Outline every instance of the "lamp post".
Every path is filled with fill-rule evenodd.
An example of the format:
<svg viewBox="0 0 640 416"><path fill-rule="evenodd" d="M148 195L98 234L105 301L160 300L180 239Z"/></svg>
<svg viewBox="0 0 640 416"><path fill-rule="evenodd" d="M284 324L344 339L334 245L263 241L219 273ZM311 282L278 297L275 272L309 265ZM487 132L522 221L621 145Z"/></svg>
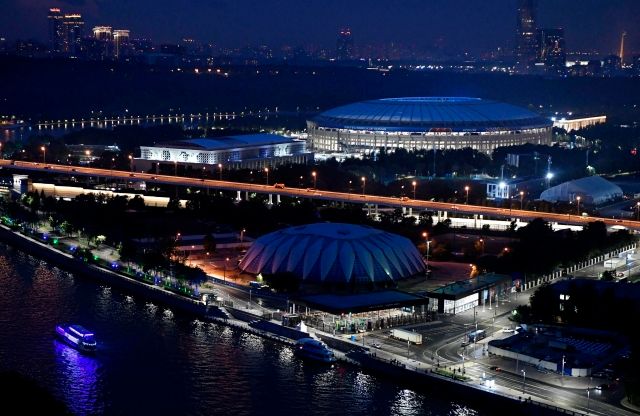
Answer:
<svg viewBox="0 0 640 416"><path fill-rule="evenodd" d="M361 177L362 185L362 194L364 197L365 193L366 183L366 179L363 175L363 177Z"/></svg>
<svg viewBox="0 0 640 416"><path fill-rule="evenodd" d="M4 143L0 142L0 159L4 160L2 159L4 159L3 157L2 148L2 144Z"/></svg>
<svg viewBox="0 0 640 416"><path fill-rule="evenodd" d="M41 146L41 150L43 153L43 163L46 164L46 148L43 144L43 146Z"/></svg>
<svg viewBox="0 0 640 416"><path fill-rule="evenodd" d="M264 170L266 174L266 185L269 185L269 168L267 167L265 167Z"/></svg>
<svg viewBox="0 0 640 416"><path fill-rule="evenodd" d="M130 171L134 170L133 169L133 157L131 154L129 155L128 156L130 167Z"/></svg>
<svg viewBox="0 0 640 416"><path fill-rule="evenodd" d="M416 190L417 182L415 180L412 182L413 190L413 198L415 201L416 197Z"/></svg>
<svg viewBox="0 0 640 416"><path fill-rule="evenodd" d="M562 355L562 366L561 379L565 378L564 377L565 361L565 357L566 356Z"/></svg>
<svg viewBox="0 0 640 416"><path fill-rule="evenodd" d="M636 205L637 216L637 220L640 221L640 202L637 202Z"/></svg>
<svg viewBox="0 0 640 416"><path fill-rule="evenodd" d="M577 215L580 216L580 204L581 196L577 196L576 198L577 206Z"/></svg>
<svg viewBox="0 0 640 416"><path fill-rule="evenodd" d="M523 374L523 378L522 393L524 396L525 392L525 386L526 378L526 374L525 370L521 370L522 374Z"/></svg>
<svg viewBox="0 0 640 416"><path fill-rule="evenodd" d="M228 258L229 257L225 258L225 263L223 277L223 281L226 282L226 275L228 264L228 263L230 259Z"/></svg>
<svg viewBox="0 0 640 416"><path fill-rule="evenodd" d="M465 204L467 204L468 206L469 198L469 192L470 188L469 186L465 186L464 191L465 189L466 195L466 200Z"/></svg>
<svg viewBox="0 0 640 416"><path fill-rule="evenodd" d="M547 172L546 177L547 184L547 188L551 187L550 186L551 179L553 178L553 173L549 172Z"/></svg>
<svg viewBox="0 0 640 416"><path fill-rule="evenodd" d="M523 210L523 203L524 191L520 191L520 209Z"/></svg>
<svg viewBox="0 0 640 416"><path fill-rule="evenodd" d="M243 243L244 235L246 231L246 230L247 229L243 228L240 233L240 244L242 244Z"/></svg>
<svg viewBox="0 0 640 416"><path fill-rule="evenodd" d="M317 175L316 171L312 171L313 183L314 184L313 188L316 189L317 189Z"/></svg>
<svg viewBox="0 0 640 416"><path fill-rule="evenodd" d="M178 164L176 159L174 162L174 167L175 175L173 176L177 176L178 174Z"/></svg>
<svg viewBox="0 0 640 416"><path fill-rule="evenodd" d="M351 194L352 190L352 180L349 180L348 193Z"/></svg>
<svg viewBox="0 0 640 416"><path fill-rule="evenodd" d="M218 165L219 171L219 179L221 182L222 178L223 166L220 162Z"/></svg>
<svg viewBox="0 0 640 416"><path fill-rule="evenodd" d="M428 273L429 250L430 246L430 240L428 240L428 234L427 232L423 232L422 235L423 238L425 238L426 248L426 269Z"/></svg>

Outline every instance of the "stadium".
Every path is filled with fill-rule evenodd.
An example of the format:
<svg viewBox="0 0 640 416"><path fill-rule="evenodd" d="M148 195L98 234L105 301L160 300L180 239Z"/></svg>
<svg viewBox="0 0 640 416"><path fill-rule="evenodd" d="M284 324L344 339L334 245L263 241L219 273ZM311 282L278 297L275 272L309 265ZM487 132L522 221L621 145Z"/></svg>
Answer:
<svg viewBox="0 0 640 416"><path fill-rule="evenodd" d="M308 145L312 151L319 153L367 154L382 149L391 150L402 148L409 150L432 149L455 149L470 148L489 154L499 147L526 144L551 144L552 121L521 107L495 101L463 97L408 97L371 100L350 104L325 111L307 122L308 132Z"/></svg>
<svg viewBox="0 0 640 416"><path fill-rule="evenodd" d="M425 263L414 245L409 239L370 227L338 223L317 223L283 229L258 238L252 245L242 260L239 266L242 271L251 274L274 275L291 274L304 285L319 285L329 284L343 286L392 286L399 280L425 273Z"/></svg>

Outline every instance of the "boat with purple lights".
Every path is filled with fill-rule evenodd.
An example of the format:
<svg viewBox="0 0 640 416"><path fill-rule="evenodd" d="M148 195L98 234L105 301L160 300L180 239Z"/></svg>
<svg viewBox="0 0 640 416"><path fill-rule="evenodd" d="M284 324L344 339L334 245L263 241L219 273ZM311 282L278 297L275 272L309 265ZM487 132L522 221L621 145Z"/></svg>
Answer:
<svg viewBox="0 0 640 416"><path fill-rule="evenodd" d="M96 351L97 344L93 333L80 325L58 325L56 328L56 332L62 340L71 346L83 352L91 353Z"/></svg>

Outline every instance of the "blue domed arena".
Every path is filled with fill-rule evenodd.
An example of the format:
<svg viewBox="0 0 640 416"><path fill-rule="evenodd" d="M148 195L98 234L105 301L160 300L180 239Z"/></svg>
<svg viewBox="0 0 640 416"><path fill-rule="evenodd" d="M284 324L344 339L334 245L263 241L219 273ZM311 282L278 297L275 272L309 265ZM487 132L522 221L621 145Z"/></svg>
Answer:
<svg viewBox="0 0 640 416"><path fill-rule="evenodd" d="M307 122L308 132L308 146L317 153L365 153L402 148L409 150L432 149L455 149L470 148L490 154L498 147L526 144L551 144L552 121L524 108L500 102L466 97L406 97L364 101L339 107L323 112Z"/></svg>
<svg viewBox="0 0 640 416"><path fill-rule="evenodd" d="M426 272L425 264L422 257L412 242L407 238L370 227L338 223L317 223L283 229L258 238L252 245L240 263L240 269L251 274L275 275L285 273L293 274L304 284L388 284Z"/></svg>

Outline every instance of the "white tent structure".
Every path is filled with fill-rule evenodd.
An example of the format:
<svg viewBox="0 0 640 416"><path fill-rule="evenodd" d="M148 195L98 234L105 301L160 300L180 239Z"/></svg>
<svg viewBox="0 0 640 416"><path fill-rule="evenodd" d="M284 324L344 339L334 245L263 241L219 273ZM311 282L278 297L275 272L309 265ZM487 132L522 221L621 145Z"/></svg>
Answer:
<svg viewBox="0 0 640 416"><path fill-rule="evenodd" d="M239 265L240 269L251 274L268 274L291 273L304 282L323 283L379 283L399 280L425 272L425 262L413 243L407 238L366 226L336 223L317 223L283 229L258 238L252 245Z"/></svg>
<svg viewBox="0 0 640 416"><path fill-rule="evenodd" d="M549 202L574 202L579 195L581 204L598 205L623 197L623 193L622 189L616 185L599 176L590 176L562 183L546 190L540 195L540 199Z"/></svg>

